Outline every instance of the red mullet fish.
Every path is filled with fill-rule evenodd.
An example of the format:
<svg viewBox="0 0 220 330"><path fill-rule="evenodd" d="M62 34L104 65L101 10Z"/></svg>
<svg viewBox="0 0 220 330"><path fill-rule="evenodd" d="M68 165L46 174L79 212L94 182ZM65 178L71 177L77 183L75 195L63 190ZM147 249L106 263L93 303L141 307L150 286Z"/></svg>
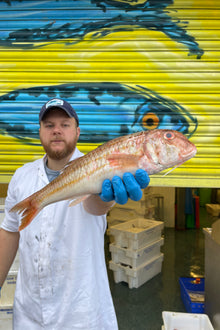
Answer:
<svg viewBox="0 0 220 330"><path fill-rule="evenodd" d="M43 208L52 203L63 200L74 200L69 206L75 205L83 200L92 194L97 194L101 192L103 179L111 179L116 175L121 177L126 171L135 174L137 169L145 169L149 175L154 174L171 167L180 165L194 156L197 151L195 145L188 140L182 133L172 130L156 129L145 132L140 132L124 136L108 141L84 156L74 160L69 163L58 177L43 188L17 204L11 210L11 212L17 212L22 214L21 223L19 230L24 229Z"/></svg>

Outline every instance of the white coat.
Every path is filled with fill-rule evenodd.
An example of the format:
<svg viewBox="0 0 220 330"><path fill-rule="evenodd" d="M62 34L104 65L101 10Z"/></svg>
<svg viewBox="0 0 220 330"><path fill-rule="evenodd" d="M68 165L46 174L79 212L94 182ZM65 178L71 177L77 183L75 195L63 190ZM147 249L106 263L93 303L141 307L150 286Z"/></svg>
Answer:
<svg viewBox="0 0 220 330"><path fill-rule="evenodd" d="M104 235L106 228L106 216L94 216L86 212L81 203L73 207L68 207L70 201L60 201L44 208L36 217L29 226L20 232L19 252L20 262L14 302L13 330L39 330L43 329L54 330L76 329L91 330L114 330L118 329L114 308L108 282L104 251ZM16 171L9 185L5 208L6 216L2 225L3 229L14 232L18 230L19 222L19 215L9 212L11 207L31 194L40 189L49 182L44 167L44 158L25 165ZM72 160L82 155L76 148Z"/></svg>

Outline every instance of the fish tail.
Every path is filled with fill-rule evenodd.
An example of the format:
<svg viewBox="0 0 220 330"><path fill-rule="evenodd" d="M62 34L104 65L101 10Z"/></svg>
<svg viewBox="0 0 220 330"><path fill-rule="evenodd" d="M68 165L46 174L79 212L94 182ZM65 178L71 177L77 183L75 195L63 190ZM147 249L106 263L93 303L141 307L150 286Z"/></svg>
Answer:
<svg viewBox="0 0 220 330"><path fill-rule="evenodd" d="M39 203L37 203L36 199L35 201L32 196L29 197L18 203L9 211L13 212L17 212L20 214L22 214L21 223L19 227L19 231L23 230L26 226L28 226L36 215L40 212L41 208L39 207Z"/></svg>

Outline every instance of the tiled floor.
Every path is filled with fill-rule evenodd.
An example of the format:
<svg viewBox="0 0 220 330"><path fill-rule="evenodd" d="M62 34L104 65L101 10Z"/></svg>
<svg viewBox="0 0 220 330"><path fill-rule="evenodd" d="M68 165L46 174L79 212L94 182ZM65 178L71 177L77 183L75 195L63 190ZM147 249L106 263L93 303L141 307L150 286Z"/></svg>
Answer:
<svg viewBox="0 0 220 330"><path fill-rule="evenodd" d="M202 228L211 226L211 222L207 221L205 209L200 211L200 229L191 229L180 231L168 228L164 230L164 245L161 250L164 254L164 259L161 273L137 289L129 289L127 284L122 282L118 284L114 283L113 272L109 269L109 277L111 290L115 306L119 326L119 330L160 330L163 323L162 318L162 311L168 311L185 312L184 306L180 296L179 277L200 277L204 276L204 236ZM107 262L111 257L108 248L108 240L106 240L106 252Z"/></svg>

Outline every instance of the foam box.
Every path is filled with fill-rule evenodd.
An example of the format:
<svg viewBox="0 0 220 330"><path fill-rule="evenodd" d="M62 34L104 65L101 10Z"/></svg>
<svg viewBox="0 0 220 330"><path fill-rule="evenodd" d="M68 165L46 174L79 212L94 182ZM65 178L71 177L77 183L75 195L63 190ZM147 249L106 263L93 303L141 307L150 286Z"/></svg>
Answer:
<svg viewBox="0 0 220 330"><path fill-rule="evenodd" d="M161 238L160 239L141 248L137 250L135 250L124 248L119 247L113 243L109 245L109 249L111 253L112 261L117 264L119 263L122 264L131 266L132 268L136 268L156 257L160 255L160 246L164 244L164 240L165 239Z"/></svg>
<svg viewBox="0 0 220 330"><path fill-rule="evenodd" d="M139 249L145 246L150 243L160 239L164 225L164 223L160 221L156 221L143 218L138 218L136 219L127 221L127 222L110 227L110 234L114 236L115 244L120 247L127 248L135 250Z"/></svg>
<svg viewBox="0 0 220 330"><path fill-rule="evenodd" d="M16 285L17 277L17 271L9 271L8 275L1 290L0 305L5 306L9 305L13 305L15 289Z"/></svg>
<svg viewBox="0 0 220 330"><path fill-rule="evenodd" d="M12 305L4 306L0 305L0 330L12 330L12 323L13 311L13 307Z"/></svg>
<svg viewBox="0 0 220 330"><path fill-rule="evenodd" d="M116 264L112 261L109 262L109 267L112 271L113 270L114 279L115 283L124 282L128 283L129 288L137 288L139 287L155 276L160 273L162 268L163 255L161 252L160 256L153 259L141 266L136 268L132 268L128 266L124 266L120 264Z"/></svg>
<svg viewBox="0 0 220 330"><path fill-rule="evenodd" d="M203 314L178 313L174 312L169 312L164 311L162 314L164 325L161 329L168 330L176 330L174 329L183 330L214 330L214 329L207 315Z"/></svg>

